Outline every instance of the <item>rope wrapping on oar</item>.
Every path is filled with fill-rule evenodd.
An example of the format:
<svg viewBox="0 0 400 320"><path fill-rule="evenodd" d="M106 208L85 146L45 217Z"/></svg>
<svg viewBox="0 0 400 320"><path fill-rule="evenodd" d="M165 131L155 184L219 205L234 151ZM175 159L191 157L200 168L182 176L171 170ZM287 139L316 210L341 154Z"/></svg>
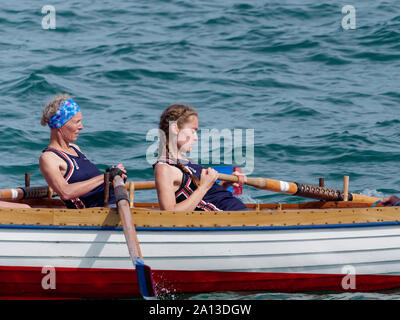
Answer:
<svg viewBox="0 0 400 320"><path fill-rule="evenodd" d="M48 196L48 187L22 187L19 189L22 189L24 193L24 194L22 199L31 199L44 198Z"/></svg>
<svg viewBox="0 0 400 320"><path fill-rule="evenodd" d="M117 206L119 202L119 201L123 200L127 200L129 204L129 198L125 185L117 185L114 189L114 194Z"/></svg>
<svg viewBox="0 0 400 320"><path fill-rule="evenodd" d="M343 201L344 197L344 192L340 190L323 187L316 186L312 185L297 183L295 182L298 188L297 192L294 195L296 196L315 199L329 201ZM352 201L353 197L350 192L348 195L348 201Z"/></svg>

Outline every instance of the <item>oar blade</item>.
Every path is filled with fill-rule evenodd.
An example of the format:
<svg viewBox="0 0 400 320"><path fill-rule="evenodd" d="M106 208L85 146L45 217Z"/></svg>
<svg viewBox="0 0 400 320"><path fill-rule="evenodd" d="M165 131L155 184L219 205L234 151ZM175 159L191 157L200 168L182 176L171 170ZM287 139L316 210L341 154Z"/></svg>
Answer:
<svg viewBox="0 0 400 320"><path fill-rule="evenodd" d="M144 298L151 298L156 296L151 272L151 268L148 265L144 264L143 260L139 257L137 257L135 262L136 268L137 277L140 290L141 293Z"/></svg>

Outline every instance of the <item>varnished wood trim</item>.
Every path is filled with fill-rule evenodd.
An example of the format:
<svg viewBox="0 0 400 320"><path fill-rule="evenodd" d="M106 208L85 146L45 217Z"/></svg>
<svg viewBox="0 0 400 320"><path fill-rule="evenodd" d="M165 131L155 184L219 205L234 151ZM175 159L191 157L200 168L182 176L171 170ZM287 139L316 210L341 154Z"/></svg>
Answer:
<svg viewBox="0 0 400 320"><path fill-rule="evenodd" d="M235 211L203 212L199 211L189 212L161 211L142 208L131 208L133 223L138 227L229 227L262 226L296 226L364 223L394 221L400 221L400 209L396 207L383 207L381 208L350 208L318 209L279 210L261 211ZM121 221L116 209L112 208L97 208L77 210L71 209L50 209L46 208L38 209L20 209L2 208L0 212L0 224L56 226L83 226L112 227L121 226Z"/></svg>

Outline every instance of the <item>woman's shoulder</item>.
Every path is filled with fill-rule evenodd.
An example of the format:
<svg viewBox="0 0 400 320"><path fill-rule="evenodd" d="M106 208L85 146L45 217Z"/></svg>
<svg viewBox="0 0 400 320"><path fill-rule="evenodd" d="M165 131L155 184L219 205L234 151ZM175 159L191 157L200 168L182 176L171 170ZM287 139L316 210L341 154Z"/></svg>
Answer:
<svg viewBox="0 0 400 320"><path fill-rule="evenodd" d="M47 151L49 152L42 152L42 153L39 158L39 165L41 169L41 170L45 168L49 169L53 169L57 168L61 166L64 166L65 162L64 160L63 160L53 152Z"/></svg>
<svg viewBox="0 0 400 320"><path fill-rule="evenodd" d="M177 175L181 174L181 172L177 167L169 165L168 163L159 161L154 164L154 170L155 178L166 178L170 179L171 178L175 179Z"/></svg>
<svg viewBox="0 0 400 320"><path fill-rule="evenodd" d="M166 162L162 161L157 161L157 162L153 164L155 171L169 171L173 169L174 167L170 165Z"/></svg>
<svg viewBox="0 0 400 320"><path fill-rule="evenodd" d="M55 156L54 152L51 152L51 150L44 149L39 158L40 161L45 161L43 162L49 161L53 159L55 159L59 158Z"/></svg>

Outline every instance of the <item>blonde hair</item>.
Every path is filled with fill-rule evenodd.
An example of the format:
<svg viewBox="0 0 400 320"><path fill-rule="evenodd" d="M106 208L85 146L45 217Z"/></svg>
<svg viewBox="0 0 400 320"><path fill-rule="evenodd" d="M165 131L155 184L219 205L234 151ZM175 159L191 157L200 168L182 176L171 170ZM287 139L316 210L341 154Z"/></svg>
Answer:
<svg viewBox="0 0 400 320"><path fill-rule="evenodd" d="M52 98L52 99L45 107L42 114L41 124L42 126L46 126L49 120L57 111L61 103L71 98L68 94L59 94Z"/></svg>

